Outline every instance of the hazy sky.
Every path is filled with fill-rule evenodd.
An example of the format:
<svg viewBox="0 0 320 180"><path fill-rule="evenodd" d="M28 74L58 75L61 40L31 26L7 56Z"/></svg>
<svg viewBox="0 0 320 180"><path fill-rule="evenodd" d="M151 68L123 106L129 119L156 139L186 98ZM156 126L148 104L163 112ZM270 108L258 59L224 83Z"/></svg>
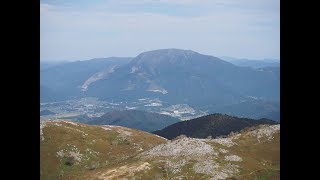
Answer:
<svg viewBox="0 0 320 180"><path fill-rule="evenodd" d="M189 49L205 54L216 56L228 56L254 59L275 58L279 59L280 53L280 0L41 0L40 11L41 27L40 44L41 60L83 60L92 58L116 56L134 57L142 52L157 49L170 48Z"/></svg>

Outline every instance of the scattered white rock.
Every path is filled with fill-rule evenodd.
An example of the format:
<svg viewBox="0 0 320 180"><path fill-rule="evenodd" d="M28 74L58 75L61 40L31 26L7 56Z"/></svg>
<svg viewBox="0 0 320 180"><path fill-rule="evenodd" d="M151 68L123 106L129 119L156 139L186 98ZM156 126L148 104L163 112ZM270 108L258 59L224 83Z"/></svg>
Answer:
<svg viewBox="0 0 320 180"><path fill-rule="evenodd" d="M116 129L117 132L121 134L120 135L125 137L130 136L132 136L133 133L129 131L122 129Z"/></svg>
<svg viewBox="0 0 320 180"><path fill-rule="evenodd" d="M52 124L58 126L63 126L58 122L56 122L54 123Z"/></svg>
<svg viewBox="0 0 320 180"><path fill-rule="evenodd" d="M212 147L204 141L200 139L190 138L182 138L180 139L175 140L171 141L166 142L168 143L161 144L143 153L142 154L142 155L149 156L171 156L175 157L180 156L196 156L213 155L217 156L219 154L218 153L214 151Z"/></svg>
<svg viewBox="0 0 320 180"><path fill-rule="evenodd" d="M78 124L70 121L61 121L63 122L74 125L75 126L80 126Z"/></svg>
<svg viewBox="0 0 320 180"><path fill-rule="evenodd" d="M280 124L276 125L263 125L258 129L254 130L250 132L249 131L249 135L256 137L260 143L260 139L263 138L267 138L268 140L272 140L273 138L273 134L278 133L276 132L280 132Z"/></svg>
<svg viewBox="0 0 320 180"><path fill-rule="evenodd" d="M222 170L222 172L223 172L230 175L229 177L235 175L235 174L240 172L239 169L239 165L228 163L229 164L225 164Z"/></svg>
<svg viewBox="0 0 320 180"><path fill-rule="evenodd" d="M220 148L219 151L221 153L225 153L223 154L230 152L228 150Z"/></svg>
<svg viewBox="0 0 320 180"><path fill-rule="evenodd" d="M242 161L242 158L236 155L228 155L230 156L225 156L225 160L227 161L231 161L238 162Z"/></svg>
<svg viewBox="0 0 320 180"><path fill-rule="evenodd" d="M91 149L87 148L85 152L90 155L98 156L100 153Z"/></svg>
<svg viewBox="0 0 320 180"><path fill-rule="evenodd" d="M106 126L100 126L101 128L108 131L112 129Z"/></svg>
<svg viewBox="0 0 320 180"><path fill-rule="evenodd" d="M67 148L65 149L63 149L57 152L56 155L58 158L71 157L74 159L75 163L76 164L80 163L82 159L83 155L81 154L79 149L75 146L73 145L67 144Z"/></svg>
<svg viewBox="0 0 320 180"><path fill-rule="evenodd" d="M63 149L61 150L56 153L57 155L57 157L62 158L64 157L64 150Z"/></svg>
<svg viewBox="0 0 320 180"><path fill-rule="evenodd" d="M175 174L180 172L182 167L186 164L187 161L184 159L176 161L174 161L168 160L170 161L166 161L166 168L170 170L171 172Z"/></svg>
<svg viewBox="0 0 320 180"><path fill-rule="evenodd" d="M210 160L206 160L201 162L194 163L196 164L193 166L194 171L197 173L210 174L214 171L218 169L220 167L219 164L214 161L209 159Z"/></svg>
<svg viewBox="0 0 320 180"><path fill-rule="evenodd" d="M44 140L43 133L43 129L45 126L45 122L40 121L40 140L43 141Z"/></svg>
<svg viewBox="0 0 320 180"><path fill-rule="evenodd" d="M218 138L214 139L208 140L209 141L220 144L227 147L231 147L237 143L235 143L231 140L233 139L231 138Z"/></svg>
<svg viewBox="0 0 320 180"><path fill-rule="evenodd" d="M196 173L200 173L209 175L213 178L210 179L219 180L225 179L234 175L239 172L238 165L229 164L223 165L222 166L213 160L212 160L209 159L204 161L195 163L195 164L193 167L193 168Z"/></svg>
<svg viewBox="0 0 320 180"><path fill-rule="evenodd" d="M82 154L78 153L80 152L75 152L71 151L70 153L69 151L69 156L74 158L75 161L79 163L80 161L81 163Z"/></svg>

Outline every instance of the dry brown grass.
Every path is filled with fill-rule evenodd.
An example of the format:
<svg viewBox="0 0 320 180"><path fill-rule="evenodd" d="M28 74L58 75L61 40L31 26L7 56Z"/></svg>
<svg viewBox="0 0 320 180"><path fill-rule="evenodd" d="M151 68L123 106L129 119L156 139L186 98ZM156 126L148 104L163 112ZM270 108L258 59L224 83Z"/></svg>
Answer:
<svg viewBox="0 0 320 180"><path fill-rule="evenodd" d="M166 156L140 156L155 146L163 147L164 143L171 144L179 144L145 132L128 128L107 126L105 127L64 122L47 122L43 130L43 134L44 140L41 141L40 151L41 179L117 179L121 178L160 179L180 178L185 179L210 179L210 177L217 177L220 170L228 173L228 169L236 168L233 173L228 174L229 179L280 179L280 132L273 134L273 138L263 137L258 140L257 137L250 135L250 130L245 131L237 138L231 140L235 143L231 146L227 146L208 139L201 141L212 147L213 151L218 153L208 154L200 156L196 153L187 157L183 156L177 156L173 153ZM56 153L64 149L65 152L72 151L78 151L82 155L81 162L70 165L65 165L66 157L58 157ZM226 160L226 156L234 157L239 156L243 160L235 162ZM211 161L218 165L215 169L215 173L204 171L211 168ZM227 151L219 152L220 148ZM182 139L178 139L174 141L185 141ZM199 173L194 172L198 167ZM201 162L208 162L202 166ZM175 146L170 147L174 149Z"/></svg>

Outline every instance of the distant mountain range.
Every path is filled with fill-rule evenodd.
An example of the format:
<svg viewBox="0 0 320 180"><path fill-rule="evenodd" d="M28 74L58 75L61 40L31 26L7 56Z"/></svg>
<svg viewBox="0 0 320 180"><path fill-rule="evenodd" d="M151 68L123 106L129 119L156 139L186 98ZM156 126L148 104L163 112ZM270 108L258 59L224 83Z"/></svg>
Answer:
<svg viewBox="0 0 320 180"><path fill-rule="evenodd" d="M238 132L248 127L251 127L263 124L268 124L273 125L278 123L268 119L261 119L257 120L244 118L240 118L226 115L222 114L214 114L201 117L186 121L179 122L171 125L161 130L156 131L152 132L168 139L173 139L180 135L186 135L187 137L200 138L205 138L209 136L214 138L216 137L230 134L232 132Z"/></svg>
<svg viewBox="0 0 320 180"><path fill-rule="evenodd" d="M248 67L257 68L274 67L280 67L280 61L275 59L268 59L258 60L242 59L230 57L225 56L223 57L219 57L222 59L235 65L239 66Z"/></svg>
<svg viewBox="0 0 320 180"><path fill-rule="evenodd" d="M114 111L108 112L102 116L97 118L93 118L93 120L89 121L88 120L88 124L97 125L115 125L127 127L145 131L150 132L161 129L175 123L180 122L182 121L178 119L167 115L165 115L156 113L134 110L125 110L121 111Z"/></svg>
<svg viewBox="0 0 320 180"><path fill-rule="evenodd" d="M187 104L197 109L211 113L220 112L227 112L233 115L255 118L260 118L267 114L273 117L279 117L280 89L280 71L276 69L254 69L250 67L241 67L225 61L213 56L205 55L189 50L173 49L162 49L142 53L134 58L110 58L66 63L42 70L41 73L41 98L42 102L54 100L64 100L79 97L97 97L101 100L112 101L128 101L132 102L136 101L140 98L155 98L167 104ZM252 108L248 107L259 107L252 114ZM229 109L237 109L234 111Z"/></svg>

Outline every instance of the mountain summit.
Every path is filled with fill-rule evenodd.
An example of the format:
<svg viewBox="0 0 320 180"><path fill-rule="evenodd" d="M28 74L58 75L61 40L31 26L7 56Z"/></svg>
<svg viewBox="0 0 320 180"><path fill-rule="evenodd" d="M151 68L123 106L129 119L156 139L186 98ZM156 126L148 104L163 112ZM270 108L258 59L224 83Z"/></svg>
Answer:
<svg viewBox="0 0 320 180"><path fill-rule="evenodd" d="M184 61L190 58L190 56L193 56L200 53L198 53L190 50L185 50L177 49L171 48L173 49L165 49L155 50L144 52L140 54L130 62L132 62L132 64L139 64L148 62L159 63L163 61L169 62L172 63Z"/></svg>
<svg viewBox="0 0 320 180"><path fill-rule="evenodd" d="M163 49L144 52L140 54L131 61L130 64L132 66L137 66L143 68L155 68L159 65L159 68L173 65L175 68L179 67L185 69L191 68L188 66L196 66L200 64L207 63L214 65L217 67L220 67L227 64L230 65L232 64L213 56L203 55L194 51L190 50L186 50L178 49L171 48L173 49Z"/></svg>

